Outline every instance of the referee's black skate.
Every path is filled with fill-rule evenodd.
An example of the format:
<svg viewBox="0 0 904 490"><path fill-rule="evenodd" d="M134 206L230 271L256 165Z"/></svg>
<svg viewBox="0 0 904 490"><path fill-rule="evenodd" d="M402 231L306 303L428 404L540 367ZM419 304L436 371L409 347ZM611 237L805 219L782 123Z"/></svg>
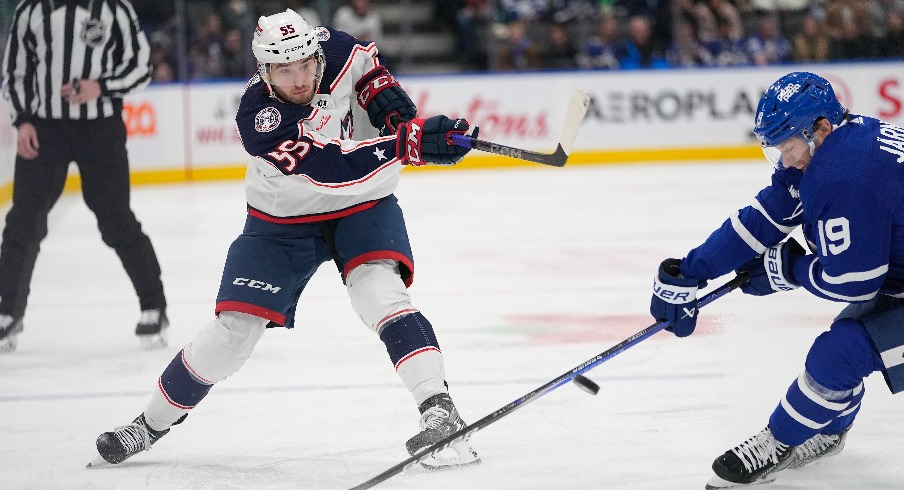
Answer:
<svg viewBox="0 0 904 490"><path fill-rule="evenodd" d="M164 308L143 310L136 328L135 333L138 338L141 348L148 350L162 348L167 346L166 330L169 326L169 322Z"/></svg>
<svg viewBox="0 0 904 490"><path fill-rule="evenodd" d="M119 427L110 432L106 432L97 437L96 444L99 456L89 463L88 467L102 466L104 462L115 465L120 463L140 452L150 450L153 444L170 431L170 429L159 431L151 429L147 424L142 413L130 424ZM187 415L183 415L174 425L181 423Z"/></svg>
<svg viewBox="0 0 904 490"><path fill-rule="evenodd" d="M716 475L706 485L706 490L711 490L746 485L758 485L774 481L774 475L788 467L793 461L794 447L782 443L775 439L768 426L760 432L731 450L727 451L713 462L712 468Z"/></svg>
<svg viewBox="0 0 904 490"><path fill-rule="evenodd" d="M9 315L0 315L0 353L16 351L17 345L17 337L24 329L22 319L16 319Z"/></svg>
<svg viewBox="0 0 904 490"><path fill-rule="evenodd" d="M424 401L419 407L421 415L420 425L421 431L406 442L406 447L410 455L414 455L420 451L438 442L447 436L467 426L462 420L450 396L444 392L433 396ZM481 461L477 454L470 446L467 437L452 444L447 448L422 461L421 465L429 469L446 469L477 464Z"/></svg>

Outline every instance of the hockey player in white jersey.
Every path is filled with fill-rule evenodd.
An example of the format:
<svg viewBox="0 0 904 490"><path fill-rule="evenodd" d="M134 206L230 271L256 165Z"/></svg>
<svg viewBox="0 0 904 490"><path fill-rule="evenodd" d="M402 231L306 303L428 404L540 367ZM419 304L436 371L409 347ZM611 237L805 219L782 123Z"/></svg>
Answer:
<svg viewBox="0 0 904 490"><path fill-rule="evenodd" d="M814 73L794 72L780 78L763 95L757 109L754 131L775 168L771 184L762 190L751 205L737 212L704 242L681 259L666 259L659 268L650 309L656 319L670 321L670 330L680 337L692 334L696 323L696 290L708 281L737 269L749 272L751 280L741 289L747 294L762 295L802 288L820 298L847 303L827 330L816 338L807 355L802 373L792 382L761 431L713 461L714 475L706 487L710 489L767 483L789 468L798 468L841 451L860 407L865 392L864 377L881 371L892 393L904 391L904 204L904 129L877 119L848 113L839 103L829 82ZM787 236L800 225L812 253Z"/></svg>
<svg viewBox="0 0 904 490"><path fill-rule="evenodd" d="M100 457L115 465L150 447L204 398L212 387L241 368L268 327L294 327L296 302L308 281L321 264L332 259L338 268L354 309L367 328L380 337L404 386L411 392L420 414L420 431L405 443L411 455L465 426L447 390L442 353L430 322L411 302L406 289L413 279L414 264L402 213L394 193L403 166L428 164L455 165L469 150L448 144L451 133L477 136L477 129L464 120L438 116L419 120L414 104L379 59L376 46L330 28L310 26L292 9L260 18L251 44L260 70L248 83L235 116L244 148L252 157L246 176L247 215L245 229L229 248L215 309L216 316L175 357L160 376L147 407L132 423L101 434L96 442ZM481 460L465 440L422 464L431 468L476 464Z"/></svg>

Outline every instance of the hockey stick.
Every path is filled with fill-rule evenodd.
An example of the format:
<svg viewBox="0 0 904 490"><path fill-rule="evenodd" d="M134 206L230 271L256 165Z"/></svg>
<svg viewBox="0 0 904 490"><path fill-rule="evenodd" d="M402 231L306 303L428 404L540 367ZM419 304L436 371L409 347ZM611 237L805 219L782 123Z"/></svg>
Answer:
<svg viewBox="0 0 904 490"><path fill-rule="evenodd" d="M590 97L583 89L577 89L573 94L566 111L564 123L556 151L552 153L542 153L525 150L457 134L450 135L453 144L482 151L552 166L561 167L565 165L571 151L571 147L578 131L579 127L585 116L589 106Z"/></svg>
<svg viewBox="0 0 904 490"><path fill-rule="evenodd" d="M664 321L649 326L602 353L597 355L549 382L464 428L451 434L438 442L368 480L349 490L361 490L370 488L398 474L456 443L467 439L476 432L494 423L518 409L554 390L585 372L608 360L667 327L670 322ZM701 308L746 283L749 277L747 273L739 273L736 277L698 300L697 307Z"/></svg>

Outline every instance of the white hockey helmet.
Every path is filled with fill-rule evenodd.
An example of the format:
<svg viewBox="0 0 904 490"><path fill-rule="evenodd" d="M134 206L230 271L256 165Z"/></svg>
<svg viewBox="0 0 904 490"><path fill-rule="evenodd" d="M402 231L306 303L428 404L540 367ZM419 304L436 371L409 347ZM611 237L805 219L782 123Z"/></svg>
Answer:
<svg viewBox="0 0 904 490"><path fill-rule="evenodd" d="M252 50L258 62L260 72L265 82L269 83L269 63L288 63L316 56L319 65L317 72L318 84L323 72L324 57L318 41L317 32L295 10L288 9L284 12L260 17L252 41Z"/></svg>

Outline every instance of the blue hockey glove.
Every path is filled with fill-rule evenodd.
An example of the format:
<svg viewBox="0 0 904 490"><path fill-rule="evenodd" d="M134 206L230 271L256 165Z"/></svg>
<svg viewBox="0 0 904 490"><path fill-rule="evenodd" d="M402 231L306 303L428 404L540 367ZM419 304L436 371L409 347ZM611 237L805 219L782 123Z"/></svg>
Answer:
<svg viewBox="0 0 904 490"><path fill-rule="evenodd" d="M706 282L683 277L680 272L681 259L670 258L661 263L657 276L654 280L654 288L650 309L651 315L658 321L668 321L670 325L665 328L679 337L685 337L694 332L697 319L697 301L696 294L699 287L705 287Z"/></svg>
<svg viewBox="0 0 904 490"><path fill-rule="evenodd" d="M450 119L443 115L439 115L424 119L415 119L399 125L396 148L397 154L404 164L418 166L429 164L438 165L456 165L471 149L453 145L450 139L450 134L458 134L475 137L478 133L478 128L469 124L465 119Z"/></svg>
<svg viewBox="0 0 904 490"><path fill-rule="evenodd" d="M356 83L355 88L359 105L367 111L369 120L374 127L380 130L382 136L396 134L396 126L401 122L409 121L417 116L417 108L408 95L401 87L394 76L390 74L384 66L380 65L366 74Z"/></svg>
<svg viewBox="0 0 904 490"><path fill-rule="evenodd" d="M807 253L803 246L795 240L791 239L773 246L766 250L764 254L753 259L740 267L737 272L745 271L749 273L749 281L740 288L746 294L758 296L762 296L781 291L789 291L800 287L793 275L793 264L798 258L803 257Z"/></svg>

